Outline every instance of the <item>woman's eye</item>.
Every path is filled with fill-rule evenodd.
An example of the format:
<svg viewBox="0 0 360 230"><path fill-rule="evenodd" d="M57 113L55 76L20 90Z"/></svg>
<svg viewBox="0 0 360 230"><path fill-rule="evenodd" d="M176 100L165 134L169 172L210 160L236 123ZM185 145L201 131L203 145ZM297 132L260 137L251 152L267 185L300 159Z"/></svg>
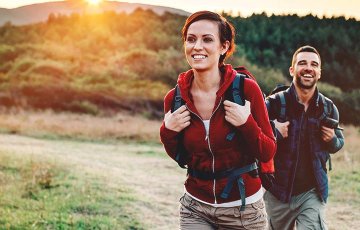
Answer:
<svg viewBox="0 0 360 230"><path fill-rule="evenodd" d="M192 37L189 37L185 40L188 42L192 43L196 41L196 39Z"/></svg>
<svg viewBox="0 0 360 230"><path fill-rule="evenodd" d="M204 42L212 42L214 40L212 38L206 37L208 38L204 38Z"/></svg>

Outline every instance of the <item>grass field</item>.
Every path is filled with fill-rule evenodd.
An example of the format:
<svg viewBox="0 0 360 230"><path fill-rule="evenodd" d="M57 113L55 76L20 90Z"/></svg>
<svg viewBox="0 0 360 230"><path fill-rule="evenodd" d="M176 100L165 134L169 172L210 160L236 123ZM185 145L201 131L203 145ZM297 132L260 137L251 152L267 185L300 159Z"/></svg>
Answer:
<svg viewBox="0 0 360 230"><path fill-rule="evenodd" d="M28 112L21 110L9 110L0 113L0 132L5 133L17 134L50 139L65 139L93 141L112 141L117 140L151 142L158 142L159 138L159 121L149 120L143 117L130 114L123 113L105 117L70 113L55 113L50 110L45 112Z"/></svg>
<svg viewBox="0 0 360 230"><path fill-rule="evenodd" d="M174 162L167 157L158 141L159 121L151 121L136 116L122 115L112 118L75 115L71 114L37 113L22 112L22 113L4 113L0 115L0 125L4 134L0 134L0 229L177 229L178 200L182 193L185 174ZM329 172L330 180L330 194L327 210L327 220L330 230L341 229L356 229L360 224L360 169L360 132L358 127L345 126L346 145L344 149L332 156L333 170Z"/></svg>
<svg viewBox="0 0 360 230"><path fill-rule="evenodd" d="M143 229L139 221L135 218L127 207L135 198L126 188L119 189L111 188L104 183L104 179L100 176L82 172L78 170L74 170L66 164L58 163L54 158L53 160L31 154L30 155L16 152L0 150L0 229L119 229Z"/></svg>

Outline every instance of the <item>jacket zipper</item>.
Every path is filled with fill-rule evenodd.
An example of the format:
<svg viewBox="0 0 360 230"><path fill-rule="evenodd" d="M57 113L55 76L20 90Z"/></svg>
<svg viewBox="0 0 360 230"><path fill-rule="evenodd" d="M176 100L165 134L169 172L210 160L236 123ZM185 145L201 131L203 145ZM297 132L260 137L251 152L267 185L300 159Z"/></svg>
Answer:
<svg viewBox="0 0 360 230"><path fill-rule="evenodd" d="M222 101L222 97L221 96L220 101L216 108L211 115L209 119L209 132L206 132L206 129L204 123L202 122L203 125L205 130L205 136L206 134L205 140L207 141L210 153L212 154L212 172L215 173L215 162L214 153L212 152L209 137L210 129L211 119L214 114L218 109L220 106ZM214 179L213 182L213 193L215 204L217 204L216 193L215 194L216 183L216 179ZM201 117L197 114L188 108L188 107L186 104L187 109L193 114L198 117L201 121L203 121Z"/></svg>
<svg viewBox="0 0 360 230"><path fill-rule="evenodd" d="M288 196L288 199L289 201L293 190L293 186L296 174L297 167L299 159L300 149L300 144L299 144L301 140L302 129L304 116L304 110L301 115L300 126L298 141L297 145L296 158L295 166L293 172L293 177L292 177L290 193Z"/></svg>

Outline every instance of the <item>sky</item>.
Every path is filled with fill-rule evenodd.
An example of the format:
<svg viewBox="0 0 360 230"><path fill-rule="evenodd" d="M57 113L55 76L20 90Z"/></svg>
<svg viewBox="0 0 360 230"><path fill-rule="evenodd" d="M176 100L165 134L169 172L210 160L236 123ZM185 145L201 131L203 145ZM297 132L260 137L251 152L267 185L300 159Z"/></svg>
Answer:
<svg viewBox="0 0 360 230"><path fill-rule="evenodd" d="M337 16L354 17L358 20L360 20L360 0L128 0L124 2L136 3L140 3L165 6L182 9L191 13L200 10L209 10L218 12L223 10L228 12L232 11L236 16L240 11L240 15L245 17L255 13L260 13L265 12L269 15L273 14L277 15L286 14L297 14L303 16L311 13L312 14L321 17L325 15L326 17ZM54 0L0 0L0 8L14 8L25 5L43 2L56 1Z"/></svg>

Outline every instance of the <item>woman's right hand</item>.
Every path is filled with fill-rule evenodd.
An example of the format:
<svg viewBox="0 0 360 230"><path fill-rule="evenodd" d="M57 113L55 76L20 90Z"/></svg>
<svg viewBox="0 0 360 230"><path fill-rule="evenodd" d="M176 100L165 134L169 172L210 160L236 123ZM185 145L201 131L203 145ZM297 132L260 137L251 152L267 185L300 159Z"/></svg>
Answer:
<svg viewBox="0 0 360 230"><path fill-rule="evenodd" d="M164 119L165 127L173 131L179 132L183 130L185 128L190 125L190 113L187 109L185 105L182 106L172 113L170 111L166 113Z"/></svg>

